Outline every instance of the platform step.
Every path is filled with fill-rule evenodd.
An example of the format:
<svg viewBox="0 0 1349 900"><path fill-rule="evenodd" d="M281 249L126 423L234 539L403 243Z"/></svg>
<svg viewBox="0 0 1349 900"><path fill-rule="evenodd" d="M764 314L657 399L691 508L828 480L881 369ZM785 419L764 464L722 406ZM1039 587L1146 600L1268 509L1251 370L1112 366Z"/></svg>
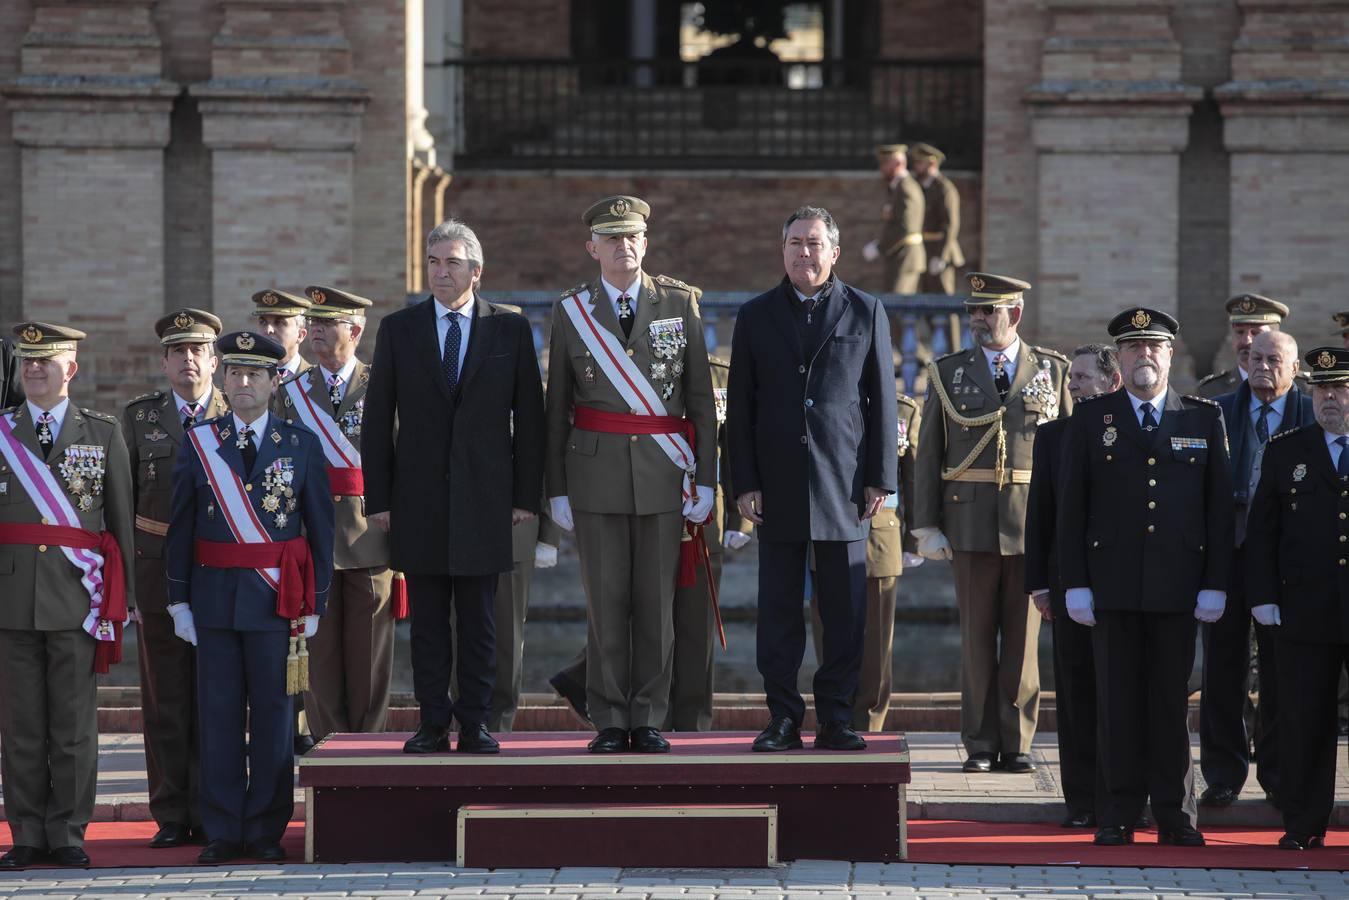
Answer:
<svg viewBox="0 0 1349 900"><path fill-rule="evenodd" d="M595 804L526 804L464 805L458 811L456 835L457 866L477 868L557 868L568 866L623 867L765 867L776 864L778 820L776 804L641 804L599 803Z"/></svg>

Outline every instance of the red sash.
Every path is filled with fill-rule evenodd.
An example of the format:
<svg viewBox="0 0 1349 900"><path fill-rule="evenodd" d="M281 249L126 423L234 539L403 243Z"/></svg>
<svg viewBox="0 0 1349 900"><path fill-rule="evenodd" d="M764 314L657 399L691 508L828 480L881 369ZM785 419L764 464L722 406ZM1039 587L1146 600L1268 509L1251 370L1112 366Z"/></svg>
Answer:
<svg viewBox="0 0 1349 900"><path fill-rule="evenodd" d="M313 614L315 609L315 580L312 558L307 540L303 536L288 540L265 543L247 543L217 542L198 539L194 544L198 564L215 568L243 568L250 569L279 568L281 575L277 592L276 613L289 621Z"/></svg>
<svg viewBox="0 0 1349 900"><path fill-rule="evenodd" d="M692 422L679 417L647 415L634 415L604 411L577 404L574 408L574 426L579 429L604 433L631 434L685 434L692 442Z"/></svg>
<svg viewBox="0 0 1349 900"><path fill-rule="evenodd" d="M363 470L359 468L350 468L329 466L327 470L332 494L339 496L364 496L364 487Z"/></svg>

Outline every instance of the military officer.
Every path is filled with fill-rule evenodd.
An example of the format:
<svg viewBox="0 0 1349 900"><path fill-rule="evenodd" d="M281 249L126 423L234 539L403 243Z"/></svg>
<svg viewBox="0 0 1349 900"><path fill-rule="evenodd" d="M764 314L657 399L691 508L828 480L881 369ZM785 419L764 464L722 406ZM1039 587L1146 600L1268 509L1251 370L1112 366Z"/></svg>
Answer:
<svg viewBox="0 0 1349 900"><path fill-rule="evenodd" d="M1234 543L1232 485L1222 415L1215 401L1180 395L1169 387L1172 345L1180 325L1165 312L1135 306L1113 317L1107 329L1116 342L1125 389L1081 401L1064 433L1056 529L1057 558L1069 617L1092 628L1098 699L1098 757L1105 796L1097 795L1097 845L1132 844L1134 824L1150 798L1160 844L1202 847L1205 838L1198 832L1188 725L1188 679L1193 666L1197 621L1216 622L1223 614Z"/></svg>
<svg viewBox="0 0 1349 900"><path fill-rule="evenodd" d="M928 364L930 392L923 413L926 437L918 449L914 522L919 554L929 559L952 559L962 634L962 738L968 754L964 771L985 772L998 768L1017 774L1035 770L1029 751L1037 726L1040 691L1037 650L1041 619L1024 592L1024 526L1036 426L1068 414L1072 406L1066 375L1070 360L1055 351L1025 344L1017 334L1029 284L1018 279L981 273L968 274L970 331L979 347L946 355Z"/></svg>
<svg viewBox="0 0 1349 900"><path fill-rule="evenodd" d="M1282 849L1299 850L1322 846L1334 802L1337 745L1336 712L1339 678L1349 658L1349 551L1349 360L1348 349L1322 347L1305 354L1316 423L1272 436L1264 452L1260 479L1249 513L1245 545L1247 589L1254 619L1274 632L1279 676L1281 753L1279 799L1286 832L1277 844Z"/></svg>
<svg viewBox="0 0 1349 900"><path fill-rule="evenodd" d="M280 842L293 811L292 707L289 696L306 687L300 660L325 608L333 570L334 514L325 457L318 438L309 430L269 413L285 348L261 333L242 331L224 335L216 342L232 412L189 429L177 460L167 545L170 613L178 636L197 647L202 820L209 841L197 859L215 865L243 857L275 863L286 858Z"/></svg>
<svg viewBox="0 0 1349 900"><path fill-rule="evenodd" d="M960 196L957 187L940 169L946 158L943 152L929 144L919 142L910 151L913 171L923 191L925 203L923 238L927 261L927 268L920 282L922 293L935 293L954 294L956 269L966 263L959 243L960 219Z"/></svg>
<svg viewBox="0 0 1349 900"><path fill-rule="evenodd" d="M852 715L854 730L875 732L884 731L892 697L893 643L896 605L899 581L905 566L920 566L925 560L915 554L916 544L907 523L913 522L914 475L922 413L916 400L900 392L897 396L897 427L900 492L888 496L882 508L872 520L866 548L866 584L867 604L864 648ZM817 659L824 659L823 628L818 609L818 586L811 596L812 634Z"/></svg>
<svg viewBox="0 0 1349 900"><path fill-rule="evenodd" d="M923 231L925 208L923 190L907 168L908 146L903 143L877 146L876 154L879 171L887 186L886 200L882 207L879 237L863 246L863 256L869 262L882 259L884 270L882 293L914 294L918 292L920 279L926 268Z"/></svg>
<svg viewBox="0 0 1349 900"><path fill-rule="evenodd" d="M127 448L115 418L72 405L68 387L77 371L77 345L87 335L74 328L28 321L14 328L26 402L0 413L0 597L0 762L4 807L14 846L0 858L0 871L46 862L77 868L90 865L83 847L86 828L94 812L98 745L95 673L120 660L122 629L135 594L129 566L133 545L132 482Z"/></svg>
<svg viewBox="0 0 1349 900"><path fill-rule="evenodd" d="M163 348L162 368L171 390L155 390L134 399L124 409L121 421L123 437L135 455L132 473L135 502L135 574L139 604L138 642L143 724L151 813L160 828L149 844L154 848L176 847L202 836L198 798L199 776L197 740L196 661L194 648L175 637L172 617L168 614L164 547L170 513L172 469L187 429L203 420L217 418L229 410L224 396L211 382L218 363L213 347L223 325L216 316L196 308L182 308L159 319L154 326Z"/></svg>
<svg viewBox="0 0 1349 900"><path fill-rule="evenodd" d="M600 732L591 744L592 752L667 752L669 744L660 734L669 703L673 637L672 607L685 523L702 524L713 511L716 480L716 417L701 320L694 290L676 278L646 276L641 267L647 244L648 204L635 197L613 196L593 204L582 217L592 236L586 249L601 267L597 278L566 293L554 306L547 397L546 481L552 518L563 529L576 531L588 606L587 705Z"/></svg>
<svg viewBox="0 0 1349 900"><path fill-rule="evenodd" d="M1349 348L1349 311L1335 313L1332 317L1341 335L1343 344L1347 348Z"/></svg>
<svg viewBox="0 0 1349 900"><path fill-rule="evenodd" d="M335 732L383 732L387 719L394 653L394 618L391 601L394 574L389 568L389 537L382 529L369 527L364 510L364 486L359 448L370 367L356 357L372 300L328 286L307 286L304 294L311 304L306 317L308 339L319 364L283 380L273 402L273 410L290 424L302 425L315 433L326 456L335 518L334 573L323 630L309 643L310 689L304 692L304 710L310 732L315 741Z"/></svg>
<svg viewBox="0 0 1349 900"><path fill-rule="evenodd" d="M1210 399L1235 392L1248 377L1250 344L1258 334L1272 330L1280 330L1282 321L1291 313L1287 304L1260 295L1243 293L1230 298L1225 307L1229 318L1230 338L1237 364L1235 368L1215 372L1200 379L1195 391L1196 395Z"/></svg>
<svg viewBox="0 0 1349 900"><path fill-rule="evenodd" d="M257 292L252 297L254 312L261 333L281 344L286 353L278 369L278 373L283 379L304 372L312 365L300 355L300 348L308 335L308 314L312 304L308 297L272 288Z"/></svg>

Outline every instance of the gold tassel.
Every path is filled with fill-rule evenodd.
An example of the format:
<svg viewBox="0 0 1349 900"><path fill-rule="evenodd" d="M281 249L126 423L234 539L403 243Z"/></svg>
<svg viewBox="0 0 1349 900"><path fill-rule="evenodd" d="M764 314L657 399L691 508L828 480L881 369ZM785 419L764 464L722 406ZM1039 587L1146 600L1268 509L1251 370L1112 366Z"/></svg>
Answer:
<svg viewBox="0 0 1349 900"><path fill-rule="evenodd" d="M297 666L298 684L299 691L306 691L310 690L309 667L309 654L307 650L307 640L302 633L298 640Z"/></svg>
<svg viewBox="0 0 1349 900"><path fill-rule="evenodd" d="M297 652L297 637L292 634L289 640L289 649L286 666L286 696L293 696L299 693L299 658Z"/></svg>

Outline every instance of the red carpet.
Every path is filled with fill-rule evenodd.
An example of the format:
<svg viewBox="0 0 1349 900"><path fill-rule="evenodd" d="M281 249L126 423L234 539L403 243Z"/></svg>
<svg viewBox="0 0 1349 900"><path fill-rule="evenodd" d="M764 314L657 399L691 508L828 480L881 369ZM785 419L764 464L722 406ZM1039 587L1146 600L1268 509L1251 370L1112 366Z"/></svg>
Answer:
<svg viewBox="0 0 1349 900"><path fill-rule="evenodd" d="M1061 829L1055 825L1040 825L939 820L911 821L909 829L909 862L922 863L993 865L1027 865L1100 866L1278 870L1282 869L1349 870L1349 830L1330 830L1325 848L1300 852L1282 851L1275 846L1283 830L1251 830L1238 827L1202 828L1208 843L1204 848L1180 848L1156 845L1156 830L1139 831L1134 845L1123 847L1097 847L1092 844L1093 831Z"/></svg>
<svg viewBox="0 0 1349 900"><path fill-rule="evenodd" d="M197 845L164 849L151 849L146 845L159 828L154 821L139 822L96 822L89 825L86 834L85 849L91 859L91 868L149 867L174 867L197 866L197 857L203 847ZM292 821L282 842L289 863L304 862L304 824L300 821ZM5 850L9 849L11 837L8 825L0 822L0 843ZM228 865L261 865L250 860L240 860Z"/></svg>

